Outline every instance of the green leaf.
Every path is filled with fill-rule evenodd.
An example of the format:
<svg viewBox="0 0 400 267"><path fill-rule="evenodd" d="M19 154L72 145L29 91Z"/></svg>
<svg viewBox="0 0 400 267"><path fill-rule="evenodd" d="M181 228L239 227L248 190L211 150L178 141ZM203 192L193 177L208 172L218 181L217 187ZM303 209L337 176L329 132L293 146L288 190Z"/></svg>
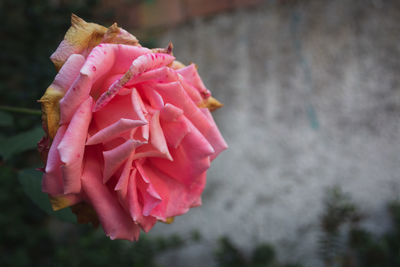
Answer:
<svg viewBox="0 0 400 267"><path fill-rule="evenodd" d="M4 127L13 126L13 118L10 114L0 111L0 127Z"/></svg>
<svg viewBox="0 0 400 267"><path fill-rule="evenodd" d="M76 223L76 218L69 208L64 209L56 212L52 210L47 194L41 191L41 184L42 172L32 169L28 169L26 170L22 170L18 172L18 179L23 188L24 192L30 197L35 204L43 210L50 215L54 216L61 220Z"/></svg>
<svg viewBox="0 0 400 267"><path fill-rule="evenodd" d="M37 143L40 140L44 133L41 127L37 127L30 130L11 137L5 138L0 140L0 155L6 160L19 153L29 150L36 149Z"/></svg>

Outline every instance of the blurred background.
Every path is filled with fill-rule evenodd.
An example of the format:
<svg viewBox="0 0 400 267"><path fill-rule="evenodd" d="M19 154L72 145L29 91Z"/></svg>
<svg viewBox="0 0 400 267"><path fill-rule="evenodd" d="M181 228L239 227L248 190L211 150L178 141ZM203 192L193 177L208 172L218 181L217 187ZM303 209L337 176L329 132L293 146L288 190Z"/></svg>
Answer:
<svg viewBox="0 0 400 267"><path fill-rule="evenodd" d="M0 266L256 266L364 266L400 266L400 23L400 2L394 0L89 0L0 0L0 229ZM172 225L159 224L148 234L142 234L140 242L108 241L100 229L94 230L89 226L76 224L74 216L69 210L56 213L50 211L46 196L40 193L40 173L33 169L43 167L35 147L43 133L40 127L40 105L36 103L56 74L49 57L63 37L70 24L70 13L75 13L86 20L109 26L115 21L136 36L145 47L165 47L170 40L174 45L174 55L184 63L195 62L205 84L225 106L213 113L216 121L230 148L214 161L209 173L202 206L176 219Z"/></svg>

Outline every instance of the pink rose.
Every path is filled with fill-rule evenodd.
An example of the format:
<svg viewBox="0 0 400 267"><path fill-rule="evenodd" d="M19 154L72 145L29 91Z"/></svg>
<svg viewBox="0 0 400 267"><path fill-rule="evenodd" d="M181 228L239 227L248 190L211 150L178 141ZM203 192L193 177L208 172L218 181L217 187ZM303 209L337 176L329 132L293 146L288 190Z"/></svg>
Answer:
<svg viewBox="0 0 400 267"><path fill-rule="evenodd" d="M206 182L206 172L211 163L227 146L218 129L209 110L220 106L203 84L194 65L184 66L171 55L171 48L151 50L140 46L135 37L115 25L108 29L96 24L88 23L73 15L71 27L51 59L60 70L42 98L43 125L51 145L48 151L41 149L47 160L42 182L42 190L49 194L54 210L74 205L79 220L83 221L92 207L107 236L113 239L137 240L141 229L148 232L157 221L169 222L175 216L184 214L191 208L201 205L201 195Z"/></svg>

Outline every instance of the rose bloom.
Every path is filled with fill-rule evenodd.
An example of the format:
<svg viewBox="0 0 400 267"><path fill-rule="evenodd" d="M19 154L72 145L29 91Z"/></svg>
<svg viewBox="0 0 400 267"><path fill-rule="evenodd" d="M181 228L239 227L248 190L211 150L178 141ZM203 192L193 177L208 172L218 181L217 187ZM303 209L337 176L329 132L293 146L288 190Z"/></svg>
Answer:
<svg viewBox="0 0 400 267"><path fill-rule="evenodd" d="M54 211L71 206L78 217L78 222L100 222L107 236L113 239L137 240L141 229L148 232L157 221L171 222L174 216L182 215L191 208L201 205L201 195L206 183L206 172L211 163L227 146L209 111L222 106L211 95L204 85L194 65L185 66L172 56L172 45L165 49L149 49L140 46L136 38L115 24L108 28L86 22L73 14L71 27L51 58L59 72L41 99L45 136L39 143L39 149L46 163L41 189L49 195Z"/></svg>

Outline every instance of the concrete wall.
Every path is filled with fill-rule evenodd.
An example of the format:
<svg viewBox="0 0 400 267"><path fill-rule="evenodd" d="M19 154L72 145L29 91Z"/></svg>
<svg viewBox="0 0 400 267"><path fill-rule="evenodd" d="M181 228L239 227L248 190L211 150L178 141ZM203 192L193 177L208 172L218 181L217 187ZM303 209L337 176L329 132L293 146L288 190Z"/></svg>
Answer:
<svg viewBox="0 0 400 267"><path fill-rule="evenodd" d="M199 19L170 30L161 38L160 44L165 45L171 40L175 45L174 54L185 63L195 62L207 86L226 106L213 114L230 147L213 164L209 174L202 207L192 210L184 216L177 218L172 225L157 224L154 234L187 234L194 229L200 231L204 240L198 244L185 247L178 253L165 254L160 260L168 266L215 266L212 252L216 244L215 240L222 235L227 235L241 248L247 252L259 242L273 242L278 246L280 259L300 261L306 266L322 266L316 256L318 233L317 219L322 210L322 201L326 187L337 184L352 194L353 198L370 217L368 227L378 232L385 228L386 222L382 218L385 203L399 193L400 183L400 1L337 0L333 1L305 1L271 1L257 8L240 10L204 19Z"/></svg>

